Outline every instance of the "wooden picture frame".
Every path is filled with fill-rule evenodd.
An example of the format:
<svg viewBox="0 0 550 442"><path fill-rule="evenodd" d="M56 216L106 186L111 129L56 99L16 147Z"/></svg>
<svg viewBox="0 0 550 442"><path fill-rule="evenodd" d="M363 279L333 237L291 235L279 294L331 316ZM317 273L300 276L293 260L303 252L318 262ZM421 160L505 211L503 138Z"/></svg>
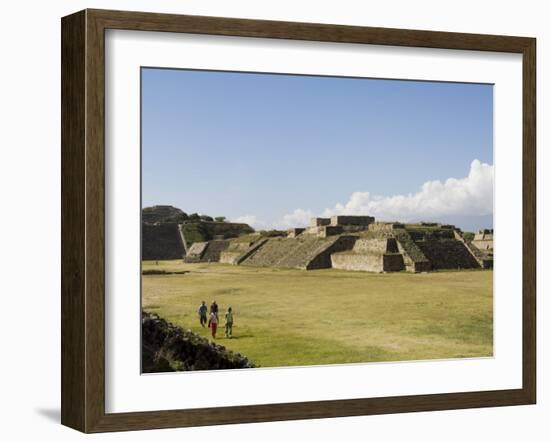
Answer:
<svg viewBox="0 0 550 442"><path fill-rule="evenodd" d="M84 432L97 432L334 417L529 404L536 401L536 307L535 302L536 274L536 75L535 71L536 41L532 38L302 23L99 10L86 10L62 18L62 404L61 419L63 424ZM523 295L523 386L518 389L291 403L107 414L105 408L105 132L105 29L154 31L297 40L516 53L522 55L523 73Z"/></svg>

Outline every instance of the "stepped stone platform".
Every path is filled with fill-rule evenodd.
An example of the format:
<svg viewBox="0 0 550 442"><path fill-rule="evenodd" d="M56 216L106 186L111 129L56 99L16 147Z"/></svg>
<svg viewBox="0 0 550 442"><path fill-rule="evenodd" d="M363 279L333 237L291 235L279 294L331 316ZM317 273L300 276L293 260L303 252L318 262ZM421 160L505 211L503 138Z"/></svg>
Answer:
<svg viewBox="0 0 550 442"><path fill-rule="evenodd" d="M471 244L475 246L478 250L482 250L493 251L493 229L484 229L478 231L475 235L473 241L472 239Z"/></svg>
<svg viewBox="0 0 550 442"><path fill-rule="evenodd" d="M255 239L251 239L243 241L241 240L237 240L231 241L227 249L222 252L220 256L220 262L230 264L240 264L267 242L267 238L260 238L259 236Z"/></svg>
<svg viewBox="0 0 550 442"><path fill-rule="evenodd" d="M417 273L422 272L426 272L432 270L431 262L426 257L421 250L416 244L409 233L405 229L403 225L394 230L394 234L397 241L399 251L403 256L404 263L406 271Z"/></svg>
<svg viewBox="0 0 550 442"><path fill-rule="evenodd" d="M430 262L433 270L444 269L465 269L480 268L479 263L462 242L454 239L445 239L441 240L431 239L424 239L426 240L416 242L416 244Z"/></svg>
<svg viewBox="0 0 550 442"><path fill-rule="evenodd" d="M226 240L211 240L213 241L201 242L196 242L190 247L187 255L183 260L188 263L220 262L221 255L229 246L230 242Z"/></svg>
<svg viewBox="0 0 550 442"><path fill-rule="evenodd" d="M295 268L307 270L325 268L331 268L330 254L352 248L356 238L348 236L338 236L326 238L321 238L308 235L303 235L297 238L269 238L259 247L245 259L241 263L242 265L290 268Z"/></svg>
<svg viewBox="0 0 550 442"><path fill-rule="evenodd" d="M369 225L368 231L362 234L352 250L334 254L331 258L333 267L348 270L378 272L398 271L405 270L411 272L424 272L433 270L448 269L492 268L492 255L479 250L472 244L465 241L459 229L451 225L443 225L435 223L422 223L414 225L407 225L399 223L374 223Z"/></svg>
<svg viewBox="0 0 550 442"><path fill-rule="evenodd" d="M492 228L490 231L490 243L485 243L480 246L476 241L474 236L474 240L470 241L465 240L463 236L459 231L455 231L455 235L456 239L464 243L465 246L475 258L482 268L488 269L489 268L493 268L493 243L492 238L493 234ZM483 241L489 241L489 238L484 238Z"/></svg>
<svg viewBox="0 0 550 442"><path fill-rule="evenodd" d="M292 228L285 232L274 231L248 233L232 239L222 239L221 235L214 235L214 240L194 242L188 249L184 261L190 263L218 262L237 265L268 267L293 268L307 270L333 268L356 271L379 272L409 271L414 273L445 269L493 268L493 253L492 248L493 230L484 230L475 235L467 235L468 241L461 231L453 225L425 222L414 224L405 224L397 222L376 222L372 216L350 216L312 219L309 228ZM157 236L155 256L163 256L161 251L169 248L174 249L173 243L179 241L178 258L186 254L181 243L185 242L177 224L144 225L144 245L151 245L151 231L158 228ZM173 252L166 254L168 259L175 257Z"/></svg>
<svg viewBox="0 0 550 442"><path fill-rule="evenodd" d="M399 253L397 242L395 238L377 238L373 239L357 239L352 250L331 254L332 268L360 271L379 272L398 271L405 270L405 266L403 254Z"/></svg>
<svg viewBox="0 0 550 442"><path fill-rule="evenodd" d="M215 219L206 215L193 214L189 215L175 207L167 205L150 206L142 209L142 259L149 260L179 259L187 255L188 249L196 242L206 242L212 240L225 240L238 237L242 235L254 233L254 229L247 224L230 222L221 217ZM224 246L216 245L203 257L201 252L194 251L192 260L201 259L214 260L219 259L217 248ZM202 256L197 258L197 254Z"/></svg>

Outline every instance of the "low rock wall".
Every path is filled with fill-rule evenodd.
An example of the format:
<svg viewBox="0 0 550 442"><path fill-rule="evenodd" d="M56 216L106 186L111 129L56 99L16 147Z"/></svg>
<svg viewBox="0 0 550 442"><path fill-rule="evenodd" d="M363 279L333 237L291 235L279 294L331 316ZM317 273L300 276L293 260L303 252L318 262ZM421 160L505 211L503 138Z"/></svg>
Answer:
<svg viewBox="0 0 550 442"><path fill-rule="evenodd" d="M331 263L333 268L338 269L352 271L383 272L384 271L383 266L383 255L375 255L352 253L342 253L331 254Z"/></svg>
<svg viewBox="0 0 550 442"><path fill-rule="evenodd" d="M210 342L205 338L192 332L173 325L153 314L142 311L142 373L150 373L180 371L250 368L256 367L249 359L222 346Z"/></svg>

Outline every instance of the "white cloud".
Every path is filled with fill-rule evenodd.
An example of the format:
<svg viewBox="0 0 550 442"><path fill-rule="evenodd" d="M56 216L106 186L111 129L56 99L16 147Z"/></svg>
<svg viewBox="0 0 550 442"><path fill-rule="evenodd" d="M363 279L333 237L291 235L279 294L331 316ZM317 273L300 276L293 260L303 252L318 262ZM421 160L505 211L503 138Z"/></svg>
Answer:
<svg viewBox="0 0 550 442"><path fill-rule="evenodd" d="M244 215L234 218L233 218L229 221L233 222L238 223L245 223L253 227L258 227L258 224L263 224L258 221L256 216L252 215Z"/></svg>
<svg viewBox="0 0 550 442"><path fill-rule="evenodd" d="M281 223L284 227L288 228L293 227L303 227L309 225L310 219L314 216L313 212L309 210L299 209L295 209L292 213L284 215Z"/></svg>
<svg viewBox="0 0 550 442"><path fill-rule="evenodd" d="M418 192L405 195L381 196L373 195L369 192L354 192L346 203L338 203L332 208L328 208L323 211L322 216L330 216L339 214L356 215L369 215L374 216L379 220L405 221L418 220L435 220L439 217L450 216L480 216L493 214L493 186L494 166L483 163L476 159L471 164L468 176L461 178L450 178L443 182L438 180L425 182ZM298 226L305 225L314 214L310 210L297 209L282 218L286 226Z"/></svg>

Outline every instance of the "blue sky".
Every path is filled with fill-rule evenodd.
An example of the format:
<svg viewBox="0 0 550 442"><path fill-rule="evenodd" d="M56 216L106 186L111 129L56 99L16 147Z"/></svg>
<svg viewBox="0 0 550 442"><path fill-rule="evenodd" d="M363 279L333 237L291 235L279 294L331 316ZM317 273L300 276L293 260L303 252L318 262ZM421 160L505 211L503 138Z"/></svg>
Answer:
<svg viewBox="0 0 550 442"><path fill-rule="evenodd" d="M142 152L143 206L170 204L187 211L247 220L260 228L302 223L311 215L372 211L379 218L407 220L434 218L447 222L457 220L471 228L492 227L485 224L492 222L493 92L491 85L285 75L178 70L143 68L142 73ZM483 201L479 201L477 186L482 186Z"/></svg>

